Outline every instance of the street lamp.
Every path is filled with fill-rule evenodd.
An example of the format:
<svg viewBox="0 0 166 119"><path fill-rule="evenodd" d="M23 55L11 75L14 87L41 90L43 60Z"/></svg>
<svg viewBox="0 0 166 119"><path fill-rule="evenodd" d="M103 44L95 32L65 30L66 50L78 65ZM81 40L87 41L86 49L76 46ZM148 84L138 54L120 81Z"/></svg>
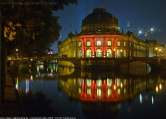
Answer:
<svg viewBox="0 0 166 119"><path fill-rule="evenodd" d="M158 51L161 52L163 50L159 48Z"/></svg>
<svg viewBox="0 0 166 119"><path fill-rule="evenodd" d="M159 54L157 54L162 52L162 49L157 47L155 49L156 54L156 58Z"/></svg>
<svg viewBox="0 0 166 119"><path fill-rule="evenodd" d="M17 47L15 51L18 52L19 50Z"/></svg>
<svg viewBox="0 0 166 119"><path fill-rule="evenodd" d="M154 27L150 27L148 30L144 30L144 33L140 28L138 31L138 36L141 36L143 33L144 39L145 37L146 47L146 57L149 57L149 50L147 42L148 44L148 38L149 34L152 34L155 30L155 28ZM157 50L159 49L155 49L156 53L157 56ZM150 39L150 38L149 37L149 39Z"/></svg>
<svg viewBox="0 0 166 119"><path fill-rule="evenodd" d="M147 36L148 38L149 34L152 34L155 30L155 28L153 27L148 28L150 29L145 30L139 29L138 32L138 36L144 35L144 36L147 40Z"/></svg>
<svg viewBox="0 0 166 119"><path fill-rule="evenodd" d="M19 58L19 49L17 47L15 50L16 54L16 58Z"/></svg>
<svg viewBox="0 0 166 119"><path fill-rule="evenodd" d="M138 31L138 35L141 35L143 32L144 31L140 30Z"/></svg>
<svg viewBox="0 0 166 119"><path fill-rule="evenodd" d="M156 54L156 58L157 56L158 48L156 46L155 50Z"/></svg>
<svg viewBox="0 0 166 119"><path fill-rule="evenodd" d="M152 26L150 29L151 32L154 32L154 28Z"/></svg>

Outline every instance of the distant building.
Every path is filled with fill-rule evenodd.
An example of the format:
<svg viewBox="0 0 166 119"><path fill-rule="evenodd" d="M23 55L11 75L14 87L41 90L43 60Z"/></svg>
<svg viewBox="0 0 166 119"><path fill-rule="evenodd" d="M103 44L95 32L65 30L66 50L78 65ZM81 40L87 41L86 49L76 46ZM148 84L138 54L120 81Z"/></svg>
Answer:
<svg viewBox="0 0 166 119"><path fill-rule="evenodd" d="M120 31L118 20L116 17L106 11L105 9L101 8L95 8L91 14L90 14L82 21L81 32L78 34L72 35L74 34L70 34L68 38L66 38L63 42L59 43L59 56L65 57L84 58L93 58L97 57L102 58L110 58L141 57L152 57L156 56L156 52L158 52L155 48L157 43L152 42L150 41L146 42L133 35L133 33L132 32L124 33Z"/></svg>

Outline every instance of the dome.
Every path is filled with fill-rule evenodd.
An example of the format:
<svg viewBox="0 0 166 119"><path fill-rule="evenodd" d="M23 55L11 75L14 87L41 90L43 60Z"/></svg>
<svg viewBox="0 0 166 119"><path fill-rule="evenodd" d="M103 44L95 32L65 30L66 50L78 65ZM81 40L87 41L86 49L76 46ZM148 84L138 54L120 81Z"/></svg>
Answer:
<svg viewBox="0 0 166 119"><path fill-rule="evenodd" d="M102 8L97 8L93 10L93 12L86 17L85 18L82 22L81 30L81 34L101 34L105 33L106 34L108 33L115 34L119 33L118 19L111 14L106 11L106 9Z"/></svg>

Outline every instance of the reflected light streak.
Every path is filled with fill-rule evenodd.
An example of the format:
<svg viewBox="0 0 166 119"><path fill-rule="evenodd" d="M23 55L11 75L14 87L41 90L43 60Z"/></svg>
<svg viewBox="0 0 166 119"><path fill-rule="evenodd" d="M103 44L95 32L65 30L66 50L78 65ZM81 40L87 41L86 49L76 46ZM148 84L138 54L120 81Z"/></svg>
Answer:
<svg viewBox="0 0 166 119"><path fill-rule="evenodd" d="M28 93L29 91L29 80L26 80L26 88L25 92Z"/></svg>
<svg viewBox="0 0 166 119"><path fill-rule="evenodd" d="M16 84L15 87L17 91L19 89L19 85L18 76L16 80Z"/></svg>
<svg viewBox="0 0 166 119"><path fill-rule="evenodd" d="M115 84L114 83L113 89L116 90L116 88L117 88Z"/></svg>
<svg viewBox="0 0 166 119"><path fill-rule="evenodd" d="M143 99L142 94L139 95L139 100L142 105L142 101Z"/></svg>
<svg viewBox="0 0 166 119"><path fill-rule="evenodd" d="M122 81L120 85L121 87L122 88L123 88L123 84Z"/></svg>
<svg viewBox="0 0 166 119"><path fill-rule="evenodd" d="M155 89L156 91L158 94L159 89L157 85Z"/></svg>
<svg viewBox="0 0 166 119"><path fill-rule="evenodd" d="M30 80L33 80L33 75L31 75L30 78Z"/></svg>
<svg viewBox="0 0 166 119"><path fill-rule="evenodd" d="M160 91L162 88L162 84L160 82L159 87Z"/></svg>
<svg viewBox="0 0 166 119"><path fill-rule="evenodd" d="M154 103L154 99L153 95L151 99L152 103L153 105Z"/></svg>

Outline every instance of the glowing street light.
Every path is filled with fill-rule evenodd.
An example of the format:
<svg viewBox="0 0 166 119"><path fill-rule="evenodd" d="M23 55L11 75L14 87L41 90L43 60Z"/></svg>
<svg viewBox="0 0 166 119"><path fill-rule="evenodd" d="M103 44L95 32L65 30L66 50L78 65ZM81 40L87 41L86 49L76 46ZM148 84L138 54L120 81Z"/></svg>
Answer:
<svg viewBox="0 0 166 119"><path fill-rule="evenodd" d="M138 33L140 35L143 33L142 30L139 30Z"/></svg>
<svg viewBox="0 0 166 119"><path fill-rule="evenodd" d="M156 46L155 50L157 51L158 49Z"/></svg>
<svg viewBox="0 0 166 119"><path fill-rule="evenodd" d="M157 57L159 52L160 54L162 51L162 49L157 47L155 49L156 55Z"/></svg>
<svg viewBox="0 0 166 119"><path fill-rule="evenodd" d="M154 97L152 95L151 99L153 105L154 103Z"/></svg>
<svg viewBox="0 0 166 119"><path fill-rule="evenodd" d="M153 32L154 30L153 26L152 28L151 26L150 31Z"/></svg>
<svg viewBox="0 0 166 119"><path fill-rule="evenodd" d="M159 87L160 91L162 88L162 84L160 82Z"/></svg>
<svg viewBox="0 0 166 119"><path fill-rule="evenodd" d="M137 31L138 36L143 35L144 35L145 39L146 38L151 34L154 33L155 29L154 27L151 27L147 29L138 29L138 33Z"/></svg>
<svg viewBox="0 0 166 119"><path fill-rule="evenodd" d="M160 52L163 50L160 48L157 50Z"/></svg>
<svg viewBox="0 0 166 119"><path fill-rule="evenodd" d="M20 49L16 48L16 52L20 51L18 50Z"/></svg>

